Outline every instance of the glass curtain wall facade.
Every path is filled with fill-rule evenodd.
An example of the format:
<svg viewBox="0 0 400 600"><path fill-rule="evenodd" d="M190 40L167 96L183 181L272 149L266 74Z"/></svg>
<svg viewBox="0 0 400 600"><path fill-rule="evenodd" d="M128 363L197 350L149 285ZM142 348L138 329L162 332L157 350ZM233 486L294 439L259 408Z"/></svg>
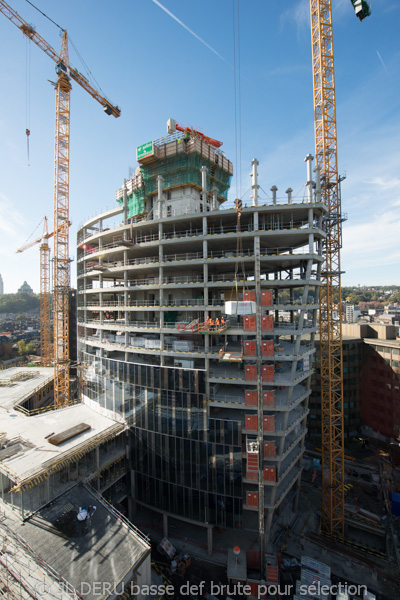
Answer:
<svg viewBox="0 0 400 600"><path fill-rule="evenodd" d="M242 206L240 220L236 208L223 208L233 167L221 151L195 136L176 134L140 147L139 169L116 193L117 207L88 220L78 231L78 335L80 360L85 362L83 400L130 424L130 455L133 499L136 504L207 527L257 529L259 512L264 511L267 536L284 500L296 502L300 482L314 349L326 209L310 181L307 195L295 201L289 189L282 199L272 187L272 199L261 204L254 184L251 206ZM253 162L253 185L257 175Z"/></svg>

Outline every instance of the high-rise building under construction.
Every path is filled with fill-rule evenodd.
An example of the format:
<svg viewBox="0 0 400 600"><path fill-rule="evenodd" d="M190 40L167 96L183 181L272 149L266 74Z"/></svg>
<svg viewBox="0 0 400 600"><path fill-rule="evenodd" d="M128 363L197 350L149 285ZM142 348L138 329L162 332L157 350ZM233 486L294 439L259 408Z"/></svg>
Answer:
<svg viewBox="0 0 400 600"><path fill-rule="evenodd" d="M312 183L312 156L306 157L308 180L304 197L295 200L289 188L282 199L273 185L270 199L260 201L256 159L252 163L252 198L247 207L238 200L235 207L225 208L233 167L215 141L190 129L178 131L170 121L170 135L137 148L138 168L116 193L116 207L87 221L78 231L78 330L79 358L88 368L82 369L83 393L88 403L99 404L102 410L127 421L130 427L130 447L132 504L146 507L163 514L165 531L170 517L205 527L208 533L208 547L211 552L213 527L259 531L267 541L282 505L297 505L305 440L317 314L325 205L321 203L319 171Z"/></svg>

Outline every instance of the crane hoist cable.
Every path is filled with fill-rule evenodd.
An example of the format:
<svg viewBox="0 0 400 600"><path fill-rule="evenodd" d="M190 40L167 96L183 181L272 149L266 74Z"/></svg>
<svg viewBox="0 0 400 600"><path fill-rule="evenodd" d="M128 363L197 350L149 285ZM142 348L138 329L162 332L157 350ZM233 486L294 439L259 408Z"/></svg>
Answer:
<svg viewBox="0 0 400 600"><path fill-rule="evenodd" d="M30 137L30 100L31 66L31 51L30 41L28 37L26 40L26 126L27 148L27 154L28 166L30 166L29 135Z"/></svg>

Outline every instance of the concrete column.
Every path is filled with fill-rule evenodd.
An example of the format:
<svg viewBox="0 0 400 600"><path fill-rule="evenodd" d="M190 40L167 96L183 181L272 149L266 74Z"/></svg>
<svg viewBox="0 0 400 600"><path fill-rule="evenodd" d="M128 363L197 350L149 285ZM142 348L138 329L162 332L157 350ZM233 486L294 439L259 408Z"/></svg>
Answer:
<svg viewBox="0 0 400 600"><path fill-rule="evenodd" d="M309 252L312 253L314 252L314 234L310 232L309 237ZM310 208L308 212L308 225L311 230L313 227L313 210Z"/></svg>
<svg viewBox="0 0 400 600"><path fill-rule="evenodd" d="M271 490L270 503L272 505L274 505L276 499L277 487L279 486L275 485Z"/></svg>
<svg viewBox="0 0 400 600"><path fill-rule="evenodd" d="M126 179L124 179L123 192L123 220L124 224L126 224L128 219L128 199L127 192Z"/></svg>
<svg viewBox="0 0 400 600"><path fill-rule="evenodd" d="M158 192L157 198L158 210L158 218L163 218L164 214L163 213L163 183L164 178L160 175L159 174L157 178Z"/></svg>
<svg viewBox="0 0 400 600"><path fill-rule="evenodd" d="M258 177L257 166L259 165L259 161L255 158L254 158L251 163L252 167L252 172L250 175L252 178L252 198L253 206L258 206L258 190L260 186L258 184Z"/></svg>
<svg viewBox="0 0 400 600"><path fill-rule="evenodd" d="M163 515L163 535L168 538L168 515L164 514Z"/></svg>
<svg viewBox="0 0 400 600"><path fill-rule="evenodd" d="M298 508L300 491L300 478L299 478L296 483L296 493L294 498L293 507L294 512L297 512Z"/></svg>
<svg viewBox="0 0 400 600"><path fill-rule="evenodd" d="M270 190L272 193L272 199L274 206L276 203L276 193L278 190L277 186L273 185L270 189Z"/></svg>
<svg viewBox="0 0 400 600"><path fill-rule="evenodd" d="M202 194L203 210L206 211L208 202L207 201L207 174L208 170L207 167L203 166L201 167L202 181Z"/></svg>
<svg viewBox="0 0 400 600"><path fill-rule="evenodd" d="M314 158L311 154L307 154L307 155L304 160L307 164L307 180L306 184L308 191L308 202L312 204L313 196L313 190L312 169L312 162Z"/></svg>
<svg viewBox="0 0 400 600"><path fill-rule="evenodd" d="M99 446L95 448L96 466L96 470L99 470L100 466L100 448ZM100 478L99 475L96 479L96 484L97 482L96 488L97 486L97 491L100 491Z"/></svg>
<svg viewBox="0 0 400 600"><path fill-rule="evenodd" d="M210 556L212 555L213 547L213 543L212 528L213 527L209 526L207 528L207 546L208 556Z"/></svg>
<svg viewBox="0 0 400 600"><path fill-rule="evenodd" d="M268 510L268 512L265 527L265 546L267 546L269 539L274 511L272 510Z"/></svg>
<svg viewBox="0 0 400 600"><path fill-rule="evenodd" d="M292 188L288 188L285 193L289 194L288 195L288 204L292 204L292 194L293 190Z"/></svg>
<svg viewBox="0 0 400 600"><path fill-rule="evenodd" d="M259 229L259 213L257 212L256 211L253 215L253 225L254 231L258 231Z"/></svg>
<svg viewBox="0 0 400 600"><path fill-rule="evenodd" d="M217 210L218 208L218 201L217 196L218 192L218 188L214 185L211 189L212 195L212 210Z"/></svg>
<svg viewBox="0 0 400 600"><path fill-rule="evenodd" d="M205 215L202 220L203 235L207 235L207 218Z"/></svg>

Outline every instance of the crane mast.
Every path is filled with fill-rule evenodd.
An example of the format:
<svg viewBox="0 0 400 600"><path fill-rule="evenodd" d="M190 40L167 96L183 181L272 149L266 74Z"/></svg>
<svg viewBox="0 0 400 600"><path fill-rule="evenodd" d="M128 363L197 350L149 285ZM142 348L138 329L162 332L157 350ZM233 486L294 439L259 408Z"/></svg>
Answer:
<svg viewBox="0 0 400 600"><path fill-rule="evenodd" d="M315 150L317 166L321 169L322 191L322 198L328 209L325 221L326 238L323 244L323 262L321 274L320 301L321 406L322 461L322 530L330 536L344 539L344 458L343 411L342 338L340 313L341 291L340 250L341 244L341 206L337 159L336 107L331 0L310 0L314 99L315 137ZM336 312L335 303L339 306Z"/></svg>
<svg viewBox="0 0 400 600"><path fill-rule="evenodd" d="M64 30L60 58L60 62L57 68L58 78L55 85L56 95L55 152L54 227L54 274L53 278L54 286L54 306L53 310L54 318L54 363L55 367L54 380L54 401L56 409L69 403L69 291L70 287L69 230L69 158L70 136L70 98L71 86L70 79L61 66L69 64L67 34Z"/></svg>
<svg viewBox="0 0 400 600"><path fill-rule="evenodd" d="M50 276L50 249L46 237L39 248L40 252L40 334L41 364L44 366L49 366L53 360L53 356L51 338L51 299Z"/></svg>
<svg viewBox="0 0 400 600"><path fill-rule="evenodd" d="M71 79L75 81L103 106L105 113L116 117L120 117L120 109L103 96L75 69L69 66L67 32L63 30L61 51L60 55L15 11L4 0L0 0L0 11L30 39L56 63L57 81L54 85L56 92L55 158L54 217L54 359L55 366L54 383L54 400L56 409L69 403L69 292L70 276L69 261L69 156L70 134L70 105Z"/></svg>
<svg viewBox="0 0 400 600"><path fill-rule="evenodd" d="M53 357L51 339L51 304L50 271L50 248L48 244L48 239L54 235L54 232L48 233L47 220L46 215L43 220L43 228L41 237L35 239L25 244L15 252L21 253L30 248L36 244L41 243L39 250L40 250L40 335L41 365L48 366L53 362Z"/></svg>

